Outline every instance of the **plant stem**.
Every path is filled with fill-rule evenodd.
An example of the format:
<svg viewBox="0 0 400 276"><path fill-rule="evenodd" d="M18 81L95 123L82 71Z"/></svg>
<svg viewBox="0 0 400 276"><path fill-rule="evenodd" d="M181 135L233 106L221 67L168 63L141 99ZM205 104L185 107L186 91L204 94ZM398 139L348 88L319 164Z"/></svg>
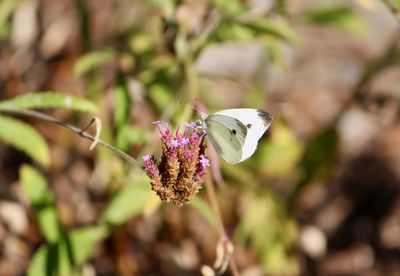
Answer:
<svg viewBox="0 0 400 276"><path fill-rule="evenodd" d="M106 148L109 149L131 164L135 166L142 166L142 163L133 158L129 155L113 146L107 143L100 139L98 139L79 128L69 124L63 122L49 115L39 112L33 110L10 108L4 107L0 107L0 113L5 113L18 115L27 116L41 120L50 123L56 124L69 130L75 133L84 138L92 141L97 143Z"/></svg>

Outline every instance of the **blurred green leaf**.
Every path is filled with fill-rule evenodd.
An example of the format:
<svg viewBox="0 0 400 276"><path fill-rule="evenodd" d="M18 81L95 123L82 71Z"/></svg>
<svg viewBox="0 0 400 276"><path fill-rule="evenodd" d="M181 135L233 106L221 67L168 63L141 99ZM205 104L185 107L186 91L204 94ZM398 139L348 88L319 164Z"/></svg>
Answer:
<svg viewBox="0 0 400 276"><path fill-rule="evenodd" d="M142 55L148 52L153 51L156 47L156 42L153 35L152 35L148 33L136 33L132 38L130 41L129 46L130 44L130 49L137 55Z"/></svg>
<svg viewBox="0 0 400 276"><path fill-rule="evenodd" d="M217 8L222 13L227 16L238 16L244 13L248 10L248 7L243 1L233 0L228 1L224 0L210 0L211 4Z"/></svg>
<svg viewBox="0 0 400 276"><path fill-rule="evenodd" d="M249 19L242 19L226 21L222 22L211 38L217 42L236 41L249 41L253 42L255 41L262 42L265 46L269 45L270 39L273 38L285 41L292 42L297 41L297 34L291 27L286 25L282 23L276 23L267 19L263 18Z"/></svg>
<svg viewBox="0 0 400 276"><path fill-rule="evenodd" d="M57 242L60 239L61 233L57 211L54 205L50 206L44 206L36 207L36 210L38 218L39 225L42 233L48 242L51 243Z"/></svg>
<svg viewBox="0 0 400 276"><path fill-rule="evenodd" d="M215 40L218 42L235 41L250 41L255 39L254 35L252 30L241 24L239 24L229 21L230 22L226 21L221 23L219 27L217 28L212 36L210 36L210 39Z"/></svg>
<svg viewBox="0 0 400 276"><path fill-rule="evenodd" d="M164 15L166 19L172 19L175 15L176 9L178 5L183 1L181 0L151 0L152 4L162 9Z"/></svg>
<svg viewBox="0 0 400 276"><path fill-rule="evenodd" d="M261 264L265 269L268 275L300 275L300 269L299 264L295 257L290 256L287 249L284 244L278 241L279 242L273 242L268 245L264 247L261 253Z"/></svg>
<svg viewBox="0 0 400 276"><path fill-rule="evenodd" d="M121 128L122 127L129 122L130 108L131 102L129 94L124 77L120 74L118 77L118 82L115 91L115 100L114 117L114 121L117 128Z"/></svg>
<svg viewBox="0 0 400 276"><path fill-rule="evenodd" d="M331 172L331 168L337 154L339 140L338 135L335 129L330 127L323 130L314 137L308 144L299 163L298 167L300 167L301 172L301 176L295 185L291 195L289 196L288 205L291 207L298 196L307 184L311 183L311 180L318 175L325 175L325 176Z"/></svg>
<svg viewBox="0 0 400 276"><path fill-rule="evenodd" d="M191 57L191 52L188 39L185 31L180 30L177 34L175 41L174 49L176 50L176 54L179 59L182 60L190 61Z"/></svg>
<svg viewBox="0 0 400 276"><path fill-rule="evenodd" d="M55 208L53 195L48 186L45 178L34 168L28 165L23 165L20 170L20 178L23 189L28 199L35 210L36 211L40 228L44 236L48 242L53 243L59 240L61 234L57 212L56 208Z"/></svg>
<svg viewBox="0 0 400 276"><path fill-rule="evenodd" d="M0 40L9 36L11 30L11 26L8 22L4 22L6 23L0 24Z"/></svg>
<svg viewBox="0 0 400 276"><path fill-rule="evenodd" d="M249 193L242 194L243 205L244 209L241 215L240 221L234 233L233 238L236 243L243 244L249 241L252 248L260 254L263 266L268 273L272 275L294 275L297 269L296 265L292 263L290 256L290 252L296 240L297 233L295 224L284 211L282 202L278 201L269 195L261 192L257 194ZM274 249L278 249L278 245L280 252L274 252Z"/></svg>
<svg viewBox="0 0 400 276"><path fill-rule="evenodd" d="M51 275L48 271L48 246L46 245L42 245L36 251L32 257L28 268L27 271L28 276L47 275Z"/></svg>
<svg viewBox="0 0 400 276"><path fill-rule="evenodd" d="M118 77L117 85L115 91L115 98L114 117L114 121L116 129L116 144L118 148L124 151L128 150L130 145L128 141L126 140L126 136L123 136L122 130L127 126L130 125L130 113L131 101L128 90L125 78L121 73Z"/></svg>
<svg viewBox="0 0 400 276"><path fill-rule="evenodd" d="M48 205L54 203L53 195L49 189L46 180L43 175L36 170L36 169L29 165L24 164L20 169L19 175L22 187L31 205L36 206Z"/></svg>
<svg viewBox="0 0 400 276"><path fill-rule="evenodd" d="M74 268L72 264L71 255L70 257L69 250L67 240L64 239L60 239L60 240L56 246L57 251L56 254L56 271L57 271L56 275L65 276L76 275L76 273L74 273Z"/></svg>
<svg viewBox="0 0 400 276"><path fill-rule="evenodd" d="M0 28L4 23L5 25L6 21L8 18L10 16L17 6L19 2L19 0L2 0L0 3Z"/></svg>
<svg viewBox="0 0 400 276"><path fill-rule="evenodd" d="M50 161L50 155L48 147L44 139L34 128L27 124L19 120L3 116L0 116L0 140L2 140L6 143L22 151L45 166L48 166Z"/></svg>
<svg viewBox="0 0 400 276"><path fill-rule="evenodd" d="M274 177L283 177L291 175L290 172L296 168L303 152L303 146L294 134L293 130L279 120L275 120L271 134L271 138L265 143L260 144L259 153L261 166L259 166L260 171L266 171L270 175Z"/></svg>
<svg viewBox="0 0 400 276"><path fill-rule="evenodd" d="M297 40L297 35L295 31L291 27L281 23L276 23L269 20L265 18L261 18L250 22L246 22L240 23L245 27L253 31L253 34L257 37L261 35L270 35L279 39L290 42L293 42Z"/></svg>
<svg viewBox="0 0 400 276"><path fill-rule="evenodd" d="M215 215L210 206L202 199L198 197L194 197L190 202L190 206L197 210L208 222L211 226L215 228L217 227L217 223Z"/></svg>
<svg viewBox="0 0 400 276"><path fill-rule="evenodd" d="M119 130L119 134L116 138L116 143L120 149L128 149L131 145L136 144L145 143L143 142L147 141L148 136L147 133L140 128L129 125L125 125Z"/></svg>
<svg viewBox="0 0 400 276"><path fill-rule="evenodd" d="M27 109L40 108L66 108L79 111L86 112L97 112L97 107L91 102L85 99L70 95L63 94L56 92L35 92L15 97L11 99L5 100L0 102L0 107Z"/></svg>
<svg viewBox="0 0 400 276"><path fill-rule="evenodd" d="M329 6L327 7L318 7L311 10L304 12L303 17L309 22L317 24L330 26L342 29L343 30L351 32L358 33L364 32L367 28L367 24L365 20L359 15L352 10L346 7Z"/></svg>
<svg viewBox="0 0 400 276"><path fill-rule="evenodd" d="M152 101L160 111L164 109L170 101L172 97L171 92L172 87L170 85L163 83L159 83L161 84L156 84L152 85L149 92L149 96Z"/></svg>
<svg viewBox="0 0 400 276"><path fill-rule="evenodd" d="M80 76L90 71L95 69L101 65L109 61L115 57L115 52L111 50L102 50L100 51L95 51L84 55L79 58L74 67L74 74L78 76Z"/></svg>
<svg viewBox="0 0 400 276"><path fill-rule="evenodd" d="M136 179L133 183L128 184L121 189L112 200L110 204L106 210L104 216L105 221L111 224L117 225L124 223L131 218L142 213L146 208L148 202L151 202L151 197L155 196L151 190L148 177L146 175L142 175Z"/></svg>
<svg viewBox="0 0 400 276"><path fill-rule="evenodd" d="M65 276L78 275L72 265L69 253L68 245L65 239L61 239L59 243L50 246L42 245L34 254L27 270L28 276L47 275L56 275Z"/></svg>
<svg viewBox="0 0 400 276"><path fill-rule="evenodd" d="M400 0L395 0L393 1L395 6L396 6L397 9L400 9Z"/></svg>
<svg viewBox="0 0 400 276"><path fill-rule="evenodd" d="M108 232L107 228L104 226L86 226L71 230L68 234L68 240L70 244L73 258L76 265L80 265L87 261L90 256L93 249L96 244L107 236Z"/></svg>

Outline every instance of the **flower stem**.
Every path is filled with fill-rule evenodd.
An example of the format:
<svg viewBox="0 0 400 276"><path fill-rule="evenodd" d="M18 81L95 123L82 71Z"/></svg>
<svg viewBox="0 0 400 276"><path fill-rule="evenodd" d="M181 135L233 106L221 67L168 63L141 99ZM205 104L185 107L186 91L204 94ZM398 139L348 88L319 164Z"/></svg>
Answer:
<svg viewBox="0 0 400 276"><path fill-rule="evenodd" d="M14 114L17 115L27 116L41 120L50 123L56 124L69 130L75 133L84 138L92 141L97 143L106 148L109 149L131 164L137 166L142 166L142 163L133 158L129 155L113 146L107 143L100 139L98 139L79 128L69 124L63 122L49 115L39 112L33 110L21 109L5 107L0 107L0 113Z"/></svg>

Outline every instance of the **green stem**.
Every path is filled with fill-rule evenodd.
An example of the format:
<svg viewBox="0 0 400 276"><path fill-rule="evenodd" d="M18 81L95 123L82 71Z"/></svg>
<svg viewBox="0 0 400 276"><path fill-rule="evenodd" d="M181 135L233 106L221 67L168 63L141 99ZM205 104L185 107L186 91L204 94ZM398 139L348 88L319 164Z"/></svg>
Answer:
<svg viewBox="0 0 400 276"><path fill-rule="evenodd" d="M133 158L129 155L113 146L99 139L98 139L79 128L68 124L61 121L51 116L35 111L31 110L10 108L4 107L0 107L0 113L5 113L18 115L27 116L41 120L50 123L56 124L65 128L75 133L84 138L92 141L97 143L106 148L112 151L131 164L135 166L143 166L140 162Z"/></svg>

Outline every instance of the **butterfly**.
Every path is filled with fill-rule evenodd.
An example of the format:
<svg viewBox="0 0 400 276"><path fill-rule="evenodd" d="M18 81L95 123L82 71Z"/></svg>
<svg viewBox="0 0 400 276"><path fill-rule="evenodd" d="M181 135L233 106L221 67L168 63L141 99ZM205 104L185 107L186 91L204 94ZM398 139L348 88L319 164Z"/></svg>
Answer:
<svg viewBox="0 0 400 276"><path fill-rule="evenodd" d="M207 134L212 145L222 159L231 164L237 164L251 157L257 148L258 141L271 124L273 119L272 115L262 109L238 108L236 109L227 109L208 115L202 115L199 121L200 125Z"/></svg>

